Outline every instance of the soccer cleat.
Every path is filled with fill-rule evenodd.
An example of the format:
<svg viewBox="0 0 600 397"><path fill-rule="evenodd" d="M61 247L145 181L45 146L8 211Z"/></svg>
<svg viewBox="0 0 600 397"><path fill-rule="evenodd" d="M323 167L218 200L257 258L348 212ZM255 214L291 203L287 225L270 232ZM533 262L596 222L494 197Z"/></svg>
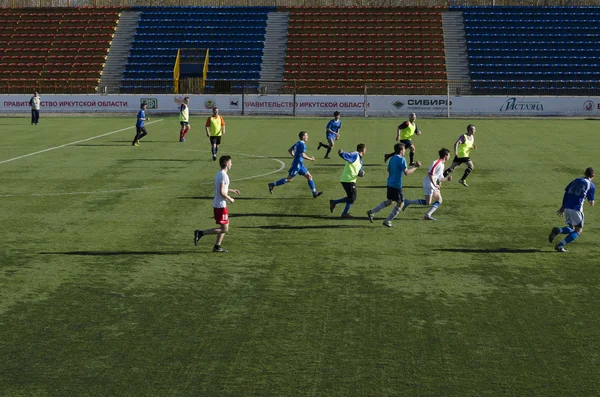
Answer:
<svg viewBox="0 0 600 397"><path fill-rule="evenodd" d="M425 216L424 214L424 220L431 220L435 221L438 219L431 217L432 216L426 214Z"/></svg>
<svg viewBox="0 0 600 397"><path fill-rule="evenodd" d="M371 211L371 210L369 210L365 213L367 213L368 218L371 223L375 222L374 221L373 219L373 215Z"/></svg>
<svg viewBox="0 0 600 397"><path fill-rule="evenodd" d="M555 247L555 250L559 252L564 252L564 253L568 252L565 248L565 247L559 244L558 243Z"/></svg>
<svg viewBox="0 0 600 397"><path fill-rule="evenodd" d="M313 193L313 198L316 198L320 196L320 194L321 196L323 192L322 191L320 192Z"/></svg>
<svg viewBox="0 0 600 397"><path fill-rule="evenodd" d="M180 138L179 142L186 142L185 138Z"/></svg>
<svg viewBox="0 0 600 397"><path fill-rule="evenodd" d="M334 201L335 200L331 200L329 201L330 207L330 211L332 214L334 210L336 205Z"/></svg>
<svg viewBox="0 0 600 397"><path fill-rule="evenodd" d="M341 218L347 219L351 219L355 218L351 215L347 213L345 213L341 215Z"/></svg>
<svg viewBox="0 0 600 397"><path fill-rule="evenodd" d="M414 162L412 162L408 165L411 166L416 166L416 163Z"/></svg>
<svg viewBox="0 0 600 397"><path fill-rule="evenodd" d="M554 227L549 235L548 239L550 243L552 243L555 237L559 234L560 234L560 229L555 227Z"/></svg>
<svg viewBox="0 0 600 397"><path fill-rule="evenodd" d="M220 247L215 246L213 249L213 252L223 253L227 253L228 251L223 248L219 246Z"/></svg>
<svg viewBox="0 0 600 397"><path fill-rule="evenodd" d="M330 157L329 156L325 156L324 159L330 159Z"/></svg>
<svg viewBox="0 0 600 397"><path fill-rule="evenodd" d="M457 182L465 187L468 187L468 184L465 182L467 181L465 181L461 179L462 180L460 180Z"/></svg>
<svg viewBox="0 0 600 397"><path fill-rule="evenodd" d="M140 146L140 144L139 140L136 140L133 145L136 146Z"/></svg>
<svg viewBox="0 0 600 397"><path fill-rule="evenodd" d="M213 154L212 156L212 160L215 161L216 161L217 157L217 156Z"/></svg>
<svg viewBox="0 0 600 397"><path fill-rule="evenodd" d="M194 233L194 243L197 247L198 243L198 242L203 235L201 231L199 230L195 230Z"/></svg>
<svg viewBox="0 0 600 397"><path fill-rule="evenodd" d="M271 194L273 194L273 192L275 185L274 183L269 183L268 186L270 195Z"/></svg>
<svg viewBox="0 0 600 397"><path fill-rule="evenodd" d="M404 203L402 209L402 211L405 211L406 209L409 205L409 204Z"/></svg>
<svg viewBox="0 0 600 397"><path fill-rule="evenodd" d="M391 228L392 227L393 227L392 223L388 221L384 221L383 224L383 226Z"/></svg>
<svg viewBox="0 0 600 397"><path fill-rule="evenodd" d="M322 145L319 141L319 143L317 149L317 150L321 150L320 149Z"/></svg>
<svg viewBox="0 0 600 397"><path fill-rule="evenodd" d="M384 154L384 163L386 163L390 157L389 154Z"/></svg>

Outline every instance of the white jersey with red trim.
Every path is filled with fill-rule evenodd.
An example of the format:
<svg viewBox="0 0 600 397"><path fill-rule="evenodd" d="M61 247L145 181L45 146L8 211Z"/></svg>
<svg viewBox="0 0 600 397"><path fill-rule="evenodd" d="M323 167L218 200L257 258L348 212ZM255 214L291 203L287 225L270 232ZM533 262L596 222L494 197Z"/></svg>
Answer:
<svg viewBox="0 0 600 397"><path fill-rule="evenodd" d="M438 184L443 179L444 165L443 159L437 159L432 163L426 176L423 184L424 188L433 188L434 185L431 182L430 175L432 176L434 181Z"/></svg>

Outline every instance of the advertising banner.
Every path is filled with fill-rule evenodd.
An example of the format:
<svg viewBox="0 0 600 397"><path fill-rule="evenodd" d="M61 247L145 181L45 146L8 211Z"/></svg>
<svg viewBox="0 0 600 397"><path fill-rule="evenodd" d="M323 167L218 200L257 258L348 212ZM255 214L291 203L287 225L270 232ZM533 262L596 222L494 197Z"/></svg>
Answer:
<svg viewBox="0 0 600 397"><path fill-rule="evenodd" d="M404 117L409 113L414 112L421 116L431 116L442 117L480 115L513 117L520 116L600 116L600 97L544 97L470 96L439 96L329 95L243 95L190 95L190 110L192 114L209 114L212 107L217 106L223 114L244 115L330 115L337 110L345 116L393 116ZM183 99L183 95L41 95L41 112L80 113L135 113L140 107L141 103L146 103L149 112L176 114ZM0 95L0 113L12 113L29 112L29 95Z"/></svg>

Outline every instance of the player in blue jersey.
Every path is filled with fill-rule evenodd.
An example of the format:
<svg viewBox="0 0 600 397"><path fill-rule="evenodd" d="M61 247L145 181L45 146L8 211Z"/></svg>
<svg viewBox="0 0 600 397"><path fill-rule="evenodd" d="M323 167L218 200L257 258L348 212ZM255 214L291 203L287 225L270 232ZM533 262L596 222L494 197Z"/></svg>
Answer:
<svg viewBox="0 0 600 397"><path fill-rule="evenodd" d="M334 146L334 141L339 139L340 131L342 124L339 111L335 111L333 115L335 117L331 120L330 120L326 127L326 136L327 144L320 142L317 149L318 150L322 147L326 147L327 151L324 159L330 159L329 155L332 150Z"/></svg>
<svg viewBox="0 0 600 397"><path fill-rule="evenodd" d="M137 115L136 126L136 134L131 146L140 146L140 139L147 135L144 122L150 119L146 117L145 112L147 105L143 102Z"/></svg>
<svg viewBox="0 0 600 397"><path fill-rule="evenodd" d="M312 192L313 198L319 197L323 192L317 192L312 176L304 165L304 160L315 161L314 157L310 157L306 155L306 143L308 140L308 133L302 130L299 134L300 140L291 147L290 147L288 151L293 158L292 164L288 172L288 176L268 185L270 194L272 194L275 187L291 182L296 175L304 176L308 181L308 185Z"/></svg>
<svg viewBox="0 0 600 397"><path fill-rule="evenodd" d="M402 188L402 182L403 176L412 174L421 164L418 160L415 164L414 168L407 168L407 164L404 156L406 149L405 144L400 142L394 145L394 155L389 157L388 168L389 175L387 181L387 199L374 208L367 211L367 215L371 223L373 223L373 215L394 202L397 204L382 224L387 227L392 227L391 221L397 216L403 207L404 199Z"/></svg>
<svg viewBox="0 0 600 397"><path fill-rule="evenodd" d="M584 178L578 178L574 180L566 187L561 208L556 212L561 218L564 214L567 226L560 228L554 227L549 236L549 242L552 242L557 235L562 234L568 235L555 246L555 250L561 252L567 252L565 245L570 243L579 237L582 232L584 223L583 203L587 199L590 205L594 207L595 185L591 182L595 175L594 169L590 167L585 170Z"/></svg>

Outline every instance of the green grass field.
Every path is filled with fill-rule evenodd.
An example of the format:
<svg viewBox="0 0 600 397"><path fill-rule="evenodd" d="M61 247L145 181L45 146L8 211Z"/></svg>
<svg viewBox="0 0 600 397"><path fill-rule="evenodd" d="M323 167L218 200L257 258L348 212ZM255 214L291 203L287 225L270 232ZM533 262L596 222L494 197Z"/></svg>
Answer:
<svg viewBox="0 0 600 397"><path fill-rule="evenodd" d="M600 234L597 210L586 205L586 230L565 254L557 253L546 239L552 226L563 226L556 214L566 184L598 162L598 122L587 120L469 120L417 119L422 135L414 139L418 158L428 168L441 146L450 148L469 122L477 125L475 167L467 189L452 181L443 184L444 202L433 222L423 221L424 207L409 207L388 229L380 224L392 207L381 212L373 225L364 213L385 199L386 169L382 158L393 146L398 119L344 118L343 134L335 147L353 151L359 142L366 143L365 177L358 180L358 199L351 212L357 219L343 220L329 212L328 200L345 196L339 180L344 162L336 155L323 161L324 150L315 151L328 119L226 117L227 129L219 154L232 154L231 187L243 193L229 207L232 229L223 242L228 254L213 254L214 237L209 235L193 246L193 230L214 227L212 216L213 179L219 165L211 160L202 117L193 118L187 143L179 143L176 117L154 118L140 147L131 147L134 118L42 118L39 127L30 126L27 118L0 118L0 396L592 396L600 394ZM309 132L308 153L318 160L306 163L323 195L314 200L302 177L268 195L267 183L286 176L290 161L287 151L303 129ZM404 179L406 198L421 198L425 168ZM458 180L464 166L453 173Z"/></svg>

